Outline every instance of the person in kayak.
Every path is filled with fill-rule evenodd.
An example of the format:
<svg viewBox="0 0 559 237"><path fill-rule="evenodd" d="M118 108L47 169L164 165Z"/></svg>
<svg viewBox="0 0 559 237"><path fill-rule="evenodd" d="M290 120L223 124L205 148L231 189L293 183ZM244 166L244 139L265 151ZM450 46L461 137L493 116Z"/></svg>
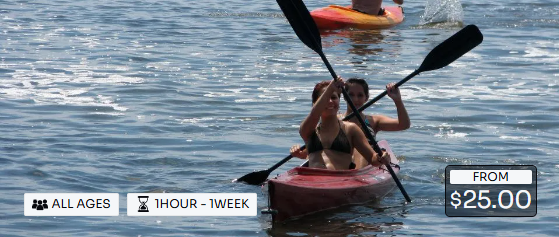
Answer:
<svg viewBox="0 0 559 237"><path fill-rule="evenodd" d="M398 115L398 120L384 115L366 115L361 112L360 114L364 120L368 128L374 136L380 131L400 131L408 129L411 124L407 111L403 103L399 89L395 87L395 83L386 84L387 94L394 102L396 106ZM352 101L358 109L369 100L369 88L367 83L364 79L356 78L350 78L345 84L345 88ZM353 156L353 160L354 168L359 169L368 165L368 163L358 151L354 151ZM307 149L301 151L299 145L293 145L290 150L292 156L304 159L307 159ZM338 115L342 118L347 116L352 113L351 107L347 106L346 113ZM356 117L354 117L348 121L360 126Z"/></svg>
<svg viewBox="0 0 559 237"><path fill-rule="evenodd" d="M384 15L384 10L385 9L381 8L382 0L352 0L352 3L351 7L352 9L366 14L373 15ZM393 0L395 4L401 5L403 4L403 0Z"/></svg>
<svg viewBox="0 0 559 237"><path fill-rule="evenodd" d="M382 115L366 115L361 112L360 114L368 128L376 139L376 134L380 131L402 131L408 129L411 124L409 116L402 100L399 88L395 87L395 83L390 83L386 85L387 94L393 101L396 107L398 117L397 119ZM345 84L345 88L353 103L358 108L365 104L369 99L369 88L367 83L364 79L358 78L350 78ZM357 169L364 167L368 165L367 161L363 158L359 152L354 153L353 161L355 164ZM340 116L343 118L351 114L352 110L350 106L347 106L346 112ZM359 125L358 119L354 117L348 121Z"/></svg>
<svg viewBox="0 0 559 237"><path fill-rule="evenodd" d="M324 81L317 84L314 89L312 95L313 106L308 116L302 121L299 131L300 135L306 143L310 168L324 168L334 170L340 170L349 169L353 157L354 149L358 151L365 160L370 164L377 166L384 164L389 164L390 159L388 153L384 152L379 159L379 156L371 147L368 143L363 131L355 123L341 121L337 116L339 108L340 98L340 89L344 84L343 79L339 78L338 80Z"/></svg>

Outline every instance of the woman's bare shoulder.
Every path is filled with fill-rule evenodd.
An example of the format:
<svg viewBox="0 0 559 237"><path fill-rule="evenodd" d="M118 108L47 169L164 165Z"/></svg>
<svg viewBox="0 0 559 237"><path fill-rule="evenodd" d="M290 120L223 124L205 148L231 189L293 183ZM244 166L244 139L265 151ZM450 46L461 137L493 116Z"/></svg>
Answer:
<svg viewBox="0 0 559 237"><path fill-rule="evenodd" d="M343 121L345 127L345 131L349 133L352 133L357 131L360 130L359 125L356 124L352 122Z"/></svg>

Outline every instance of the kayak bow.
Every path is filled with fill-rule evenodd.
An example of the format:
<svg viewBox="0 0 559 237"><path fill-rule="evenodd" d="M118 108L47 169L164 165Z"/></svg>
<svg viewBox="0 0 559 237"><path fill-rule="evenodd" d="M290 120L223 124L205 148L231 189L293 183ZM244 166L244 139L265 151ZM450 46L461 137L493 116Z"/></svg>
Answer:
<svg viewBox="0 0 559 237"><path fill-rule="evenodd" d="M389 172L382 167L374 167L370 165L358 170L332 170L303 167L296 167L277 177L268 181L269 209L262 212L273 216L273 222L279 222L324 210L352 204L358 204L381 199L391 191L396 186ZM390 155L392 163L397 164L398 162L387 142L383 140L378 142L378 145L386 150ZM394 169L395 173L399 173L399 169Z"/></svg>

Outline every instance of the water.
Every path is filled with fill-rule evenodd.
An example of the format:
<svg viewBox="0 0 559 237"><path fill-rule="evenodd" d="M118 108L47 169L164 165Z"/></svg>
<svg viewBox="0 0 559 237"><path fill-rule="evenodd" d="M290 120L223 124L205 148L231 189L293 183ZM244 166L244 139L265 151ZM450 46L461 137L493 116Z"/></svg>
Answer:
<svg viewBox="0 0 559 237"><path fill-rule="evenodd" d="M420 24L423 25L433 23L444 23L448 24L457 23L461 23L463 20L463 11L460 0L431 0L427 1L423 15L420 18Z"/></svg>
<svg viewBox="0 0 559 237"><path fill-rule="evenodd" d="M559 6L552 0L504 1L462 1L463 25L476 24L485 36L483 43L448 67L416 76L401 88L413 126L405 132L378 134L379 138L388 140L402 162L401 180L414 202L404 206L402 195L396 191L380 202L339 209L272 229L267 216L247 217L127 217L125 208L126 192L258 192L260 210L267 205L262 188L229 182L251 171L266 169L287 155L290 145L302 142L298 135L298 125L310 108L310 91L317 81L330 78L320 58L298 40L274 1L246 3L238 0L213 1L30 1L1 1L0 104L0 232L2 236L286 236L454 235L559 236L559 203L555 197L558 191L559 119ZM344 77L362 76L371 84L371 95L378 95L386 83L400 80L417 68L431 49L460 29L460 25L441 23L419 24L429 1L409 1L404 4L406 15L405 23L391 29L379 31L336 31L323 38L324 51L338 74ZM444 168L456 164L536 165L538 170L538 214L532 218L447 218L444 212ZM23 217L23 194L32 192L120 192L121 211L119 217ZM385 97L366 112L397 116L392 102ZM342 2L309 0L305 3L311 9ZM275 171L275 175L299 164L300 160L292 160Z"/></svg>

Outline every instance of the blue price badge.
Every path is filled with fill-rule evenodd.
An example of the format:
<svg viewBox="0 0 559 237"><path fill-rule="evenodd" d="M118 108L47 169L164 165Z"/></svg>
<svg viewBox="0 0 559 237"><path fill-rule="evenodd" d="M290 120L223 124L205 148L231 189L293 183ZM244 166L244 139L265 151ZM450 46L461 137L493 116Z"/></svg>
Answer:
<svg viewBox="0 0 559 237"><path fill-rule="evenodd" d="M537 182L536 178L537 170L535 166L529 165L448 165L445 171L445 212L447 216L452 217L534 217L537 213Z"/></svg>

